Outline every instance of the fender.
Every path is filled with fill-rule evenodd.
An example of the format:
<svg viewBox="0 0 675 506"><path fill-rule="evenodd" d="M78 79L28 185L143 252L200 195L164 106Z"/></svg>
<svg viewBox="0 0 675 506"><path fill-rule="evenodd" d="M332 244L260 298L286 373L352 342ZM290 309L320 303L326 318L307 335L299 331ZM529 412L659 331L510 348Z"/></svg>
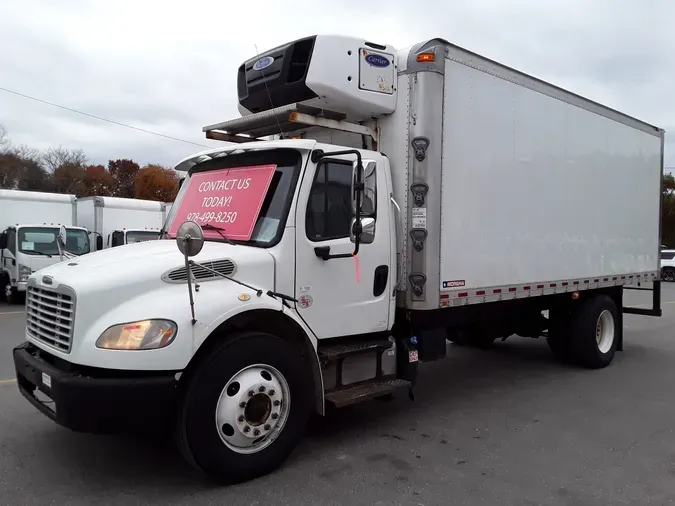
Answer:
<svg viewBox="0 0 675 506"><path fill-rule="evenodd" d="M315 408L319 414L324 415L325 411L323 379L317 349L318 342L316 336L312 331L293 309L287 307L278 300L264 294L258 297L256 293L245 290L241 292L250 296L249 301L244 301L219 316L206 325L199 342L193 342L193 361L204 343L210 340L211 336L228 323L252 311L269 311L278 314L281 318L288 319L302 337L304 342L304 347L310 360L314 379Z"/></svg>

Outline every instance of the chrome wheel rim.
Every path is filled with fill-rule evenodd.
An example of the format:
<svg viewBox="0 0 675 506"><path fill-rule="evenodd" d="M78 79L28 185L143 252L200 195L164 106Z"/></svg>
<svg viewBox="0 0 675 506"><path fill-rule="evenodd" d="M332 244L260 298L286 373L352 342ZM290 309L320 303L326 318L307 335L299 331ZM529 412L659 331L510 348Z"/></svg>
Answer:
<svg viewBox="0 0 675 506"><path fill-rule="evenodd" d="M291 398L288 383L283 374L275 368L265 364L257 364L246 367L235 374L227 383L221 392L216 408L215 417L216 429L223 443L232 451L242 454L252 454L263 450L273 443L281 433L288 419Z"/></svg>
<svg viewBox="0 0 675 506"><path fill-rule="evenodd" d="M615 332L615 322L612 313L608 310L603 310L598 319L596 325L596 343L600 352L604 354L610 350L614 340Z"/></svg>

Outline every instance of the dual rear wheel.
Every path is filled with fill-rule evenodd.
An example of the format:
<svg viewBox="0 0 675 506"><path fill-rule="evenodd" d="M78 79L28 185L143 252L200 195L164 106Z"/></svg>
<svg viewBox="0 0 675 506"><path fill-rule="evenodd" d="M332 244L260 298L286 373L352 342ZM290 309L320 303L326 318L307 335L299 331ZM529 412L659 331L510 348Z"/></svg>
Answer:
<svg viewBox="0 0 675 506"><path fill-rule="evenodd" d="M551 310L548 344L554 356L560 361L594 369L606 367L613 360L621 333L619 309L613 299L607 295L599 295L580 302L578 306L561 308Z"/></svg>

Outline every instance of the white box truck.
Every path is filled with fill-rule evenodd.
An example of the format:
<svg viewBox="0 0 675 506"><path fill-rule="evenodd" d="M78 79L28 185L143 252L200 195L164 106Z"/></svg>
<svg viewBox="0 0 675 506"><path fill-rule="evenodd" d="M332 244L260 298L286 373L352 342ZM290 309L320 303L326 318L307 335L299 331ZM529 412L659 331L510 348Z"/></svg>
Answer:
<svg viewBox="0 0 675 506"><path fill-rule="evenodd" d="M0 194L0 291L6 302L11 304L22 302L25 295L27 278L34 272L63 260L63 253L57 242L60 225L66 225L67 231L66 252L77 256L89 253L90 245L87 232L84 228L75 226L75 195L1 189Z"/></svg>
<svg viewBox="0 0 675 506"><path fill-rule="evenodd" d="M96 250L158 239L161 228L165 220L165 212L166 203L155 201L127 198L100 196L79 198L77 202L77 223L87 228L95 237Z"/></svg>
<svg viewBox="0 0 675 506"><path fill-rule="evenodd" d="M403 50L357 38L321 35L291 42L241 64L236 83L242 117L203 128L208 138L235 143L187 156L175 168L187 172L167 222L167 239L94 254L31 276L28 289L70 301L68 337L56 346L27 329L26 342L13 351L20 391L35 407L60 424L77 431L106 432L137 420L147 427L174 425L178 443L188 461L215 480L231 483L259 476L279 466L299 441L309 414L408 389L412 398L419 362L443 359L454 344L483 347L510 336L545 337L556 358L588 368L604 368L623 346L623 313L660 315L659 256L659 217L664 131L439 39L430 39ZM623 308L625 287L653 288L653 308ZM55 402L43 405L36 390Z"/></svg>

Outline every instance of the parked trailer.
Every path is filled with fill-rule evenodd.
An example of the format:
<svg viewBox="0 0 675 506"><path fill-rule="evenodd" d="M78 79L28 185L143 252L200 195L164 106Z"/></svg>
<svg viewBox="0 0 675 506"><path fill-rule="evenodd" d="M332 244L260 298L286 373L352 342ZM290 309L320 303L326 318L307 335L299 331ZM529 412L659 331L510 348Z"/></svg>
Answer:
<svg viewBox="0 0 675 506"><path fill-rule="evenodd" d="M95 234L97 250L145 241L158 239L161 228L165 220L165 203L147 200L113 197L94 196L77 199L77 214L78 224L85 226Z"/></svg>
<svg viewBox="0 0 675 506"><path fill-rule="evenodd" d="M176 439L187 460L216 481L233 482L257 477L279 467L300 440L307 417L329 404L339 407L406 389L412 394L420 363L445 358L448 342L481 347L514 335L537 337L544 335L556 358L590 368L604 368L623 347L623 313L660 315L659 227L664 131L437 38L401 50L351 37L316 35L270 50L240 65L237 81L241 118L205 127L206 137L236 143L187 156L175 168L187 173L166 223L169 238L80 259L76 270L61 264L46 270L54 284L46 286L40 276L31 276L29 286L72 297L68 347L56 349L27 330L25 343L14 350L19 389L26 398L56 422L77 431L106 432L138 420L144 427L166 426L166 420L176 420ZM653 291L653 308L623 308L623 289L639 284ZM37 402L36 388L55 401L48 406Z"/></svg>
<svg viewBox="0 0 675 506"><path fill-rule="evenodd" d="M57 240L60 226L64 224L67 228L66 250L74 255L81 255L91 251L86 229L75 226L75 195L0 189L0 295L10 304L21 302L25 296L27 279L32 273L61 261L63 253L60 249Z"/></svg>

